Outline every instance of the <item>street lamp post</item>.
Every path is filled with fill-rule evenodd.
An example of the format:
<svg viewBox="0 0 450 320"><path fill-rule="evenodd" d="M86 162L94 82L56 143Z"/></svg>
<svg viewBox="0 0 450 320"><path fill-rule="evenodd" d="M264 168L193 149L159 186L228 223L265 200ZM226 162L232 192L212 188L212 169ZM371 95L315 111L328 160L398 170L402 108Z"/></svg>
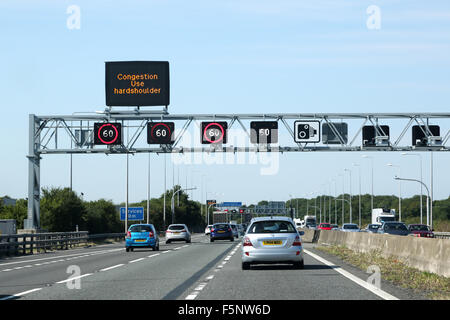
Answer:
<svg viewBox="0 0 450 320"><path fill-rule="evenodd" d="M374 204L374 170L374 166L373 157L367 156L368 155L364 155L361 157L366 158L371 160L371 212L373 212Z"/></svg>
<svg viewBox="0 0 450 320"><path fill-rule="evenodd" d="M351 208L352 204L351 205L352 197L352 183L351 170L347 169L345 169L343 170L349 172L350 182L350 189L349 194L350 192L350 198L349 196L350 200L350 223L352 223L352 212Z"/></svg>
<svg viewBox="0 0 450 320"><path fill-rule="evenodd" d="M175 208L174 199L175 195L179 193L181 190L182 192L184 190L181 187L177 191L173 192L171 199L171 203L172 217L172 224L176 223L175 222ZM184 189L185 190L184 191L188 191L192 189L191 188L189 189ZM195 190L196 188L197 187L192 188Z"/></svg>
<svg viewBox="0 0 450 320"><path fill-rule="evenodd" d="M361 228L361 166L359 164L353 163L353 167L354 166L358 167L359 171L359 228Z"/></svg>
<svg viewBox="0 0 450 320"><path fill-rule="evenodd" d="M423 187L424 186L427 192L427 201L426 205L427 211L427 226L428 224L431 228L432 230L432 219L430 215L429 205L430 193L430 192L427 186L421 181L414 179L401 178L396 176L393 178L396 180L411 181L420 183Z"/></svg>
<svg viewBox="0 0 450 320"><path fill-rule="evenodd" d="M399 221L402 221L401 210L401 181L399 181ZM388 163L387 166L394 167L398 168L398 175L401 175L401 170L400 166L396 165L391 164L393 163Z"/></svg>
<svg viewBox="0 0 450 320"><path fill-rule="evenodd" d="M402 155L408 156L418 156L420 161L420 179L421 183L420 186L421 190L420 197L420 222L422 225L423 221L423 204L422 200L423 194L423 185L422 166L422 157L420 154L414 153L402 153Z"/></svg>

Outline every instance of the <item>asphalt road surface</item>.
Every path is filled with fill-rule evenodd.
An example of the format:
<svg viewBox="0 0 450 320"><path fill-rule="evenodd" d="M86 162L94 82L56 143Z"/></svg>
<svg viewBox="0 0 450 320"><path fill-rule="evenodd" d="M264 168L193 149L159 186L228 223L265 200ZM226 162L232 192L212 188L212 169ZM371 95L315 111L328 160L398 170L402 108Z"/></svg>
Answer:
<svg viewBox="0 0 450 320"><path fill-rule="evenodd" d="M249 270L241 270L241 238L234 241L217 241L210 243L209 238L202 234L192 235L192 243L176 242L167 245L161 237L160 252L149 249L136 249L132 252L125 252L124 242L22 257L0 258L0 299L49 300L210 300L342 300L423 299L410 292L381 282L381 290L367 284L368 274L346 265L341 261L317 251L312 244L304 244L305 254L305 269L298 270L286 265L276 265L254 266Z"/></svg>

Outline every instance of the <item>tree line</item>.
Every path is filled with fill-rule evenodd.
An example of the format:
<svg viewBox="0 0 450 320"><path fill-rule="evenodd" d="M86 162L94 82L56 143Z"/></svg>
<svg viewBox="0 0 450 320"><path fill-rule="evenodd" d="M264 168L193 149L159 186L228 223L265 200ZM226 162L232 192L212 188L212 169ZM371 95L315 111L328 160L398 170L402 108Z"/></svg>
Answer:
<svg viewBox="0 0 450 320"><path fill-rule="evenodd" d="M40 207L41 229L51 232L59 232L79 230L88 231L93 234L98 233L112 233L124 231L124 222L120 221L119 207L125 207L125 202L117 205L110 200L84 201L82 197L68 188L43 188ZM289 199L286 203L286 208L296 208L296 216L302 218L306 214L319 216L322 212L322 221L340 224L349 222L349 209L350 195L346 194L335 197L321 196L312 199L300 198ZM205 210L201 211L201 203L189 199L188 194L183 191L179 191L176 197L174 223L185 223L192 230L199 232L206 226ZM176 186L166 192L165 225L163 216L164 194L150 200L150 209L149 222L154 224L157 230L162 230L172 223L171 200L172 195L179 190L181 186ZM433 201L433 226L436 231L450 231L450 197L446 199ZM0 219L16 219L17 229L22 229L24 220L27 216L27 199L18 199L15 205L5 205L0 200ZM402 221L408 223L420 223L420 195L401 199ZM374 208L396 209L397 218L399 211L399 198L394 195L373 196ZM365 226L371 222L371 195L365 193L361 198L361 225ZM351 199L352 211L352 223L359 223L359 195L353 195ZM144 207L144 222L146 222L147 212L147 200L129 204L130 207ZM424 195L423 200L423 222L426 223L426 198ZM257 205L264 205L269 202L262 200ZM342 206L344 206L344 221L342 217ZM128 225L140 222L128 221ZM342 204L342 196L347 200ZM251 208L256 206L252 204L246 207Z"/></svg>

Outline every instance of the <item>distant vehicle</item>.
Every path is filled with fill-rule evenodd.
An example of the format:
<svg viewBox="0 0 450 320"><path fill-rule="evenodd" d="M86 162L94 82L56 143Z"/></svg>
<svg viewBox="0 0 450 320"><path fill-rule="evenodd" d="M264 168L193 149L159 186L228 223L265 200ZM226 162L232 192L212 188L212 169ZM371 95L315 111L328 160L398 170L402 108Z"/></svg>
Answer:
<svg viewBox="0 0 450 320"><path fill-rule="evenodd" d="M238 228L238 232L240 236L246 235L245 234L245 229L243 225L242 224L238 224L237 226Z"/></svg>
<svg viewBox="0 0 450 320"><path fill-rule="evenodd" d="M166 244L167 244L173 241L185 241L186 243L190 243L191 241L191 235L189 231L187 226L184 224L171 224L166 231Z"/></svg>
<svg viewBox="0 0 450 320"><path fill-rule="evenodd" d="M432 229L428 226L423 224L412 224L408 225L408 231L415 236L419 237L434 238L435 236Z"/></svg>
<svg viewBox="0 0 450 320"><path fill-rule="evenodd" d="M293 264L295 268L304 269L303 251L301 237L305 233L297 230L292 219L288 217L261 217L252 219L251 223L243 239L242 254L242 269L247 270L254 264L263 264L284 263Z"/></svg>
<svg viewBox="0 0 450 320"><path fill-rule="evenodd" d="M342 226L341 231L346 232L360 232L360 230L357 224L349 223L344 223Z"/></svg>
<svg viewBox="0 0 450 320"><path fill-rule="evenodd" d="M217 223L212 226L210 236L210 242L214 242L216 240L227 240L234 241L234 237L231 225L227 223Z"/></svg>
<svg viewBox="0 0 450 320"><path fill-rule="evenodd" d="M399 235L403 236L407 236L409 233L408 229L404 223L402 222L384 222L378 230L378 233L383 234Z"/></svg>
<svg viewBox="0 0 450 320"><path fill-rule="evenodd" d="M237 225L238 224L230 223L230 225L232 229L233 236L236 238L239 238L239 233Z"/></svg>
<svg viewBox="0 0 450 320"><path fill-rule="evenodd" d="M317 225L317 221L316 216L312 215L305 215L303 220L304 222L304 227L307 228L313 228L315 229Z"/></svg>
<svg viewBox="0 0 450 320"><path fill-rule="evenodd" d="M374 208L372 211L372 224L377 224L381 225L384 222L392 221L396 221L395 215L395 211L394 209Z"/></svg>
<svg viewBox="0 0 450 320"><path fill-rule="evenodd" d="M295 224L296 228L304 228L305 226L304 220L302 220L298 218L294 218L293 220Z"/></svg>
<svg viewBox="0 0 450 320"><path fill-rule="evenodd" d="M331 230L339 230L339 226L336 224L331 224Z"/></svg>
<svg viewBox="0 0 450 320"><path fill-rule="evenodd" d="M205 228L205 235L209 235L211 230L212 225L207 225Z"/></svg>
<svg viewBox="0 0 450 320"><path fill-rule="evenodd" d="M126 235L125 244L126 252L132 251L136 248L146 248L150 247L155 251L159 251L159 237L153 224L136 224L130 226L128 230Z"/></svg>
<svg viewBox="0 0 450 320"><path fill-rule="evenodd" d="M382 226L379 224L369 224L364 230L365 232L372 233L377 233L379 228Z"/></svg>
<svg viewBox="0 0 450 320"><path fill-rule="evenodd" d="M332 229L331 224L327 223L320 223L318 229L321 230L330 230Z"/></svg>

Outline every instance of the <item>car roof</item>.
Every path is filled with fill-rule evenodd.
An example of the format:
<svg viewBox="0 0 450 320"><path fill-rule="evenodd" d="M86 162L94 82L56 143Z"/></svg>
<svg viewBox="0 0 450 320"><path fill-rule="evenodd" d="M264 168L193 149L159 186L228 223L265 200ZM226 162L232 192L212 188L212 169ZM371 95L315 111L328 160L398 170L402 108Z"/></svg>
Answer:
<svg viewBox="0 0 450 320"><path fill-rule="evenodd" d="M352 223L345 223L342 225L356 225L358 224Z"/></svg>
<svg viewBox="0 0 450 320"><path fill-rule="evenodd" d="M293 221L290 217L280 216L270 216L266 217L262 217L252 218L250 222L251 223L252 223L260 221L269 221L273 220L284 221L294 222Z"/></svg>

